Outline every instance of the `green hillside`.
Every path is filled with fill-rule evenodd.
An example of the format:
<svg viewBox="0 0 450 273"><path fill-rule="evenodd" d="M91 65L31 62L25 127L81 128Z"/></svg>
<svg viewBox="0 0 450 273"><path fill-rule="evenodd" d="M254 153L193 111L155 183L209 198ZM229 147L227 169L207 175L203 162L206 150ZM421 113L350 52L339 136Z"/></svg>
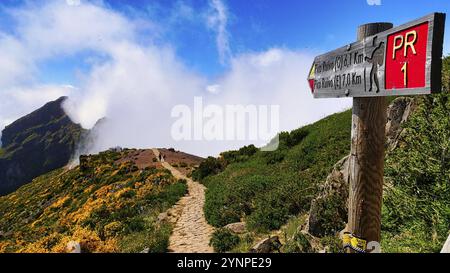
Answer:
<svg viewBox="0 0 450 273"><path fill-rule="evenodd" d="M307 211L312 197L316 194L318 185L328 174L332 166L340 159L348 153L349 147L351 111L341 113L330 116L316 123L288 133L286 132L280 134L280 146L275 152L258 152L246 158L228 159L230 153L225 153L224 157L229 165L218 175L206 177L203 182L208 188L206 195L205 214L209 223L217 227L239 221L241 217L245 217L251 230L264 231L278 229L291 216Z"/></svg>
<svg viewBox="0 0 450 273"><path fill-rule="evenodd" d="M76 150L79 142L87 131L81 128L81 126L72 122L62 108L62 105L67 97L62 97L54 101L49 102L40 108L27 115L22 117L5 127L1 135L2 149L0 149L0 196L10 193L39 176L64 166L68 163Z"/></svg>
<svg viewBox="0 0 450 273"><path fill-rule="evenodd" d="M299 226L304 224L305 215L309 212L311 202L336 163L350 152L350 141L351 112L347 111L330 116L315 123L293 131L289 133L285 132L280 135L280 148L273 152L262 152L247 146L240 150L223 153L219 159L209 158L193 174L194 178L199 179L207 186L205 212L208 222L217 227L222 227L229 223L238 222L243 219L254 236L276 230L287 224L289 236L295 235ZM385 190L382 217L382 248L387 252L436 252L440 250L450 230L450 155L450 97L449 93L450 75L450 56L444 60L443 75L443 94L414 97L415 110L408 120L403 126L404 130L399 139L399 147L386 155L385 174ZM335 211L347 208L336 208L335 204L346 204L345 200L334 200L324 204L323 218L337 220L332 230L339 230L344 228ZM336 252L339 248L339 242L335 236L328 236L321 239L324 245L328 245ZM244 241L253 239L246 237ZM239 251L249 251L244 248ZM299 251L297 247L292 251Z"/></svg>
<svg viewBox="0 0 450 273"><path fill-rule="evenodd" d="M109 151L85 158L80 167L69 170L63 168L39 177L11 194L0 198L0 252L64 252L68 242L73 241L79 242L83 252L140 252L147 248L152 252L165 252L172 227L166 223L157 221L157 216L177 202L179 198L186 193L187 187L184 181L178 181L165 169L150 167L139 169L133 162L117 161L127 157L132 150L125 150L121 152Z"/></svg>
<svg viewBox="0 0 450 273"><path fill-rule="evenodd" d="M444 92L436 95L417 97L416 101L417 107L410 119L404 126L405 130L400 140L400 147L387 155L385 167L385 191L382 215L382 244L385 250L391 252L439 252L450 232L450 95L450 56L444 60L443 74Z"/></svg>

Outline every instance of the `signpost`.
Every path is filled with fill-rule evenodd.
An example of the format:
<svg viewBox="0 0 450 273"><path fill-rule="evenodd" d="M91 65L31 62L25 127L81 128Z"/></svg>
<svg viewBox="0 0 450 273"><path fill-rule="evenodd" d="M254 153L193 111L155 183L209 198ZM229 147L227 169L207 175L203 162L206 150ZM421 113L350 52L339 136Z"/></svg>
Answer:
<svg viewBox="0 0 450 273"><path fill-rule="evenodd" d="M374 34L365 35L358 41L322 55L315 58L308 81L315 98L361 97L429 94L433 92L439 92L441 88L441 62L445 15L441 13L434 13L409 23Z"/></svg>
<svg viewBox="0 0 450 273"><path fill-rule="evenodd" d="M328 98L353 97L351 144L351 152L349 160L349 169L348 232L350 237L355 239L362 251L366 251L368 242L380 242L382 192L383 188L386 111L386 96L429 94L441 91L442 52L445 18L445 14L435 13L395 28L389 23L375 23L363 25L358 28L358 41L315 58L308 79L311 90L315 98Z"/></svg>

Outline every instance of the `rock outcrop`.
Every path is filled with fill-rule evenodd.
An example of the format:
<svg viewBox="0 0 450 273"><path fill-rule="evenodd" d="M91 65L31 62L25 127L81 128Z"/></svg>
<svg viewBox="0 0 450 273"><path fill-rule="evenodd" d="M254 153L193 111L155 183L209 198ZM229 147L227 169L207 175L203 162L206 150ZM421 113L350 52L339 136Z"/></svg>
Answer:
<svg viewBox="0 0 450 273"><path fill-rule="evenodd" d="M401 124L405 122L408 118L411 113L414 109L414 99L407 97L401 97L396 99L388 106L387 113L386 135L386 144L385 146L387 151L391 151L397 147L399 137L403 131Z"/></svg>
<svg viewBox="0 0 450 273"><path fill-rule="evenodd" d="M347 204L349 184L348 155L337 163L328 177L321 187L319 195L312 200L307 224L305 229L310 234L317 237L322 237L328 235L334 235L345 228L347 220ZM389 106L387 110L386 137L386 150L391 151L397 147L399 137L403 130L401 125L406 121L414 109L414 99L406 97L401 97L395 99Z"/></svg>
<svg viewBox="0 0 450 273"><path fill-rule="evenodd" d="M57 100L48 103L39 109L19 119L6 127L2 133L2 146L3 152L0 156L0 195L4 195L14 191L21 186L32 181L33 178L53 170L64 166L69 162L84 131L79 125L72 122L61 107L66 97L62 97Z"/></svg>
<svg viewBox="0 0 450 273"><path fill-rule="evenodd" d="M316 198L312 200L307 227L307 232L314 236L321 237L327 235L331 235L342 229L345 225L347 218L348 179L348 162L349 156L346 156L335 165L331 173L327 178L325 182L321 187L320 193Z"/></svg>
<svg viewBox="0 0 450 273"><path fill-rule="evenodd" d="M66 249L66 253L81 253L81 246L79 242L73 241L71 241L67 244Z"/></svg>
<svg viewBox="0 0 450 273"><path fill-rule="evenodd" d="M282 245L280 241L278 236L274 236L262 240L255 244L250 251L250 253L270 253L274 251L279 251Z"/></svg>
<svg viewBox="0 0 450 273"><path fill-rule="evenodd" d="M225 226L224 228L229 230L234 233L238 234L242 234L246 232L247 232L246 225L246 223L244 222L238 222L236 223L232 223Z"/></svg>

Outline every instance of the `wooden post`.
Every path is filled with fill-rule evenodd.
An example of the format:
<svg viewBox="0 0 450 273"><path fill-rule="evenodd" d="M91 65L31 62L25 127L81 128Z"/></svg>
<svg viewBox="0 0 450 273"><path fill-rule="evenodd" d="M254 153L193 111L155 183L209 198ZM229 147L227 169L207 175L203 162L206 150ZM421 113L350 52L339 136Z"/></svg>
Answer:
<svg viewBox="0 0 450 273"><path fill-rule="evenodd" d="M380 243L381 215L382 193L383 187L384 165L384 153L386 114L387 106L386 101L386 97L355 97L353 100L353 107L351 137L351 153L349 161L350 174L349 181L350 187L349 191L348 230L355 236L364 239L368 242L374 241ZM364 25L358 27L358 40L361 40L368 36L384 31L393 27L392 23L373 23Z"/></svg>

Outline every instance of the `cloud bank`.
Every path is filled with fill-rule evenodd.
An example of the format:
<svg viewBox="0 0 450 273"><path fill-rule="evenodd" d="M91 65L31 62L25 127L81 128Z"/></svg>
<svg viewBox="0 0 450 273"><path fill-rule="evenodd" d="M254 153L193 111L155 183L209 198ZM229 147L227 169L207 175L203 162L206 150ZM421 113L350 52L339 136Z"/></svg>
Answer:
<svg viewBox="0 0 450 273"><path fill-rule="evenodd" d="M15 35L0 32L0 128L49 101L64 95L70 95L64 107L71 119L86 128L92 128L99 119L107 116L107 121L98 128L96 141L90 152L96 152L115 146L144 148L157 147L170 147L205 156L216 155L222 151L239 147L251 143L244 141L174 141L170 134L175 119L171 117L171 111L174 106L182 104L193 106L195 96L202 96L205 104L280 105L280 130L291 130L335 112L343 110L351 105L351 101L346 99L332 100L314 100L307 85L306 77L313 59L311 53L276 47L262 52L252 52L236 55L231 54L228 39L226 6L220 0L211 0L210 5L213 12L207 23L217 31L217 47L221 57L229 63L229 69L218 78L210 79L195 72L184 64L170 44L152 43L141 43L138 38L143 26L136 20L100 4L82 2L72 6L60 1L50 1L43 5L29 5L9 11L17 23ZM73 56L81 52L92 52L95 61L89 61L89 68L81 73L75 86L39 82L36 78L39 72L39 63L46 60L59 59ZM150 22L153 27L158 22Z"/></svg>

